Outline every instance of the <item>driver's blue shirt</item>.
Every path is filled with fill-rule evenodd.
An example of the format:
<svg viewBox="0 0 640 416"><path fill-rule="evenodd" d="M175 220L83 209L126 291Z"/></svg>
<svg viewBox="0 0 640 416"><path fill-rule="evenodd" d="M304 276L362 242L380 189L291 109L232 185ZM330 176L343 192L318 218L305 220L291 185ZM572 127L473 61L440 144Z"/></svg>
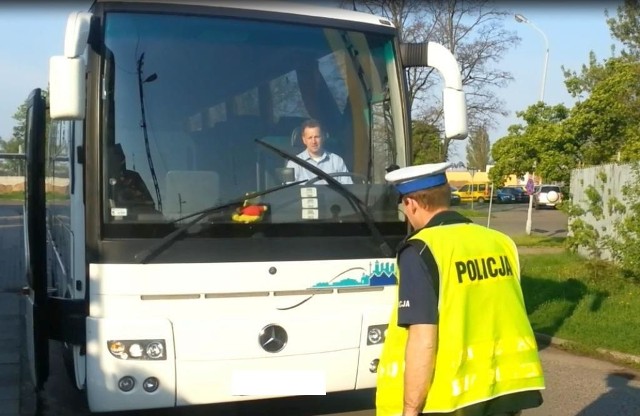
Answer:
<svg viewBox="0 0 640 416"><path fill-rule="evenodd" d="M305 150L298 154L297 157L319 168L328 174L344 172L348 172L346 165L341 157L325 150L320 160L317 161L311 157L307 150ZM288 161L286 167L294 169L295 181L304 180L309 180L318 176L292 161ZM333 177L339 182L343 184L352 184L353 182L350 176L336 176ZM326 184L325 180L319 180L316 184Z"/></svg>

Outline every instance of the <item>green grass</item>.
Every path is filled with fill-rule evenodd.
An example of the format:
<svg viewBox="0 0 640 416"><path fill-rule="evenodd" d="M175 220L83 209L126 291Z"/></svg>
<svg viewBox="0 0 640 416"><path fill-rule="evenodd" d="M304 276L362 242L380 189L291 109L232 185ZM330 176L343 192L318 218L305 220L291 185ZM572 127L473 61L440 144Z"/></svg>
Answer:
<svg viewBox="0 0 640 416"><path fill-rule="evenodd" d="M0 200L24 200L24 192L20 191L16 192L0 193Z"/></svg>
<svg viewBox="0 0 640 416"><path fill-rule="evenodd" d="M640 284L622 276L619 270L607 263L589 261L575 254L565 252L557 254L527 255L521 256L522 276L522 285L529 317L534 331L574 342L571 348L582 353L598 356L598 349L611 350L634 355L640 355L640 298ZM626 363L639 369L639 364Z"/></svg>
<svg viewBox="0 0 640 416"><path fill-rule="evenodd" d="M11 201L24 201L24 192L20 191L16 192L0 193L0 200ZM69 196L67 194L47 192L46 197L49 200L68 200Z"/></svg>
<svg viewBox="0 0 640 416"><path fill-rule="evenodd" d="M512 237L517 246L528 247L534 246L539 247L563 247L566 237L557 237L541 236L529 235L523 234L525 235L513 236Z"/></svg>
<svg viewBox="0 0 640 416"><path fill-rule="evenodd" d="M487 211L472 210L468 208L462 208L459 206L452 206L451 208L464 216L468 218L486 218L487 216Z"/></svg>

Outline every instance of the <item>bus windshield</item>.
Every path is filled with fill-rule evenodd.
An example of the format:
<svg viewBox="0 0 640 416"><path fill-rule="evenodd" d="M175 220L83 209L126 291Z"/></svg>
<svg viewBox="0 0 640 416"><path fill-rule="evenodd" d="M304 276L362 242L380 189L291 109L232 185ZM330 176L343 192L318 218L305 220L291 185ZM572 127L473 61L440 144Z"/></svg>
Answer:
<svg viewBox="0 0 640 416"><path fill-rule="evenodd" d="M387 168L393 164L404 165L404 125L399 71L392 34L297 23L203 15L109 12L104 20L102 135L101 142L103 157L102 176L103 220L106 225L128 224L126 230L135 230L135 224L170 224L203 210L270 189L278 189L205 218L208 222L225 224L259 222L269 225L314 223L363 223L363 217L343 194L293 161L257 142L262 141L288 154L317 164L366 204L372 219L378 223L401 223L396 196L383 179ZM294 187L281 185L307 179ZM244 207L254 205L260 208L243 211Z"/></svg>

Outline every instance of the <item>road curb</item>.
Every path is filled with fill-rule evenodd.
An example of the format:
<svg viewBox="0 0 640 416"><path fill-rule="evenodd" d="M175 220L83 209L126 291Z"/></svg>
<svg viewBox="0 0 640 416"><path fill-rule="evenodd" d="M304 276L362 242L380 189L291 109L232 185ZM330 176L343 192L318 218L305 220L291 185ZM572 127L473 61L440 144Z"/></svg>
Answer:
<svg viewBox="0 0 640 416"><path fill-rule="evenodd" d="M519 246L518 251L519 255L532 255L551 254L565 253L568 250L563 247L547 246Z"/></svg>
<svg viewBox="0 0 640 416"><path fill-rule="evenodd" d="M597 348L595 351L601 359L614 362L617 364L621 364L625 363L630 364L640 364L640 356L609 350L601 348ZM535 337L539 347L542 347L551 345L560 348L568 348L572 346L579 346L579 343L536 332Z"/></svg>
<svg viewBox="0 0 640 416"><path fill-rule="evenodd" d="M21 215L19 215L14 216L6 216L0 217L0 225L22 225L23 223L23 216Z"/></svg>

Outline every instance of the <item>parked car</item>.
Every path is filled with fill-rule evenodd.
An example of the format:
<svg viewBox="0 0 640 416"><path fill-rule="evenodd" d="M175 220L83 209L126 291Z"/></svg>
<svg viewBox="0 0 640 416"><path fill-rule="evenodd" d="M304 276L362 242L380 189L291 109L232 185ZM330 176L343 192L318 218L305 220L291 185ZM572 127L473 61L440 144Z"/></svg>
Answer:
<svg viewBox="0 0 640 416"><path fill-rule="evenodd" d="M514 202L519 203L528 202L529 200L529 196L523 188L519 186L507 186L501 189L511 194L514 196L515 200Z"/></svg>
<svg viewBox="0 0 640 416"><path fill-rule="evenodd" d="M460 205L461 201L461 199L458 193L457 194L458 189L456 187L452 186L451 187L451 192L450 205L452 206L456 205Z"/></svg>
<svg viewBox="0 0 640 416"><path fill-rule="evenodd" d="M560 187L556 185L546 185L542 184L539 188L534 194L533 202L535 209L539 209L543 207L549 207L556 208L562 201L563 196Z"/></svg>
<svg viewBox="0 0 640 416"><path fill-rule="evenodd" d="M459 196L462 202L469 202L473 201L475 202L482 203L489 200L490 196L490 185L486 183L473 183L475 184L468 183L459 188L455 193Z"/></svg>
<svg viewBox="0 0 640 416"><path fill-rule="evenodd" d="M512 203L516 202L516 199L514 193L510 192L510 190L506 188L502 188L497 190L495 194L495 201L498 203Z"/></svg>

